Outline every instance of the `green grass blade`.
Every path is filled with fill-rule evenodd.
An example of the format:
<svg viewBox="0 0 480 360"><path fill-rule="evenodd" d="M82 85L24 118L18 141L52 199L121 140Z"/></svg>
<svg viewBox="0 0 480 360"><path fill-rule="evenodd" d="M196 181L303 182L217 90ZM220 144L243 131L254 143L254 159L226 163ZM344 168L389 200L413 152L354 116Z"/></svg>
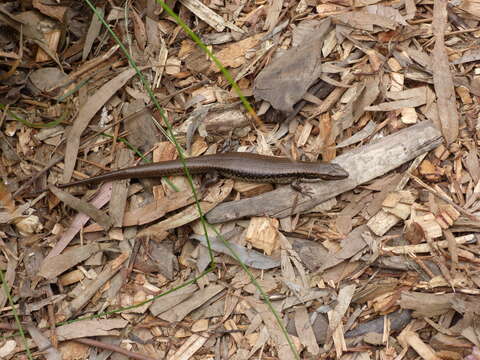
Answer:
<svg viewBox="0 0 480 360"><path fill-rule="evenodd" d="M25 333L21 324L21 322L17 312L16 306L11 295L9 286L7 284L2 270L0 270L0 280L2 284L2 288L7 298L12 309L12 312L21 338L28 358L29 360L33 360L33 358L26 338Z"/></svg>

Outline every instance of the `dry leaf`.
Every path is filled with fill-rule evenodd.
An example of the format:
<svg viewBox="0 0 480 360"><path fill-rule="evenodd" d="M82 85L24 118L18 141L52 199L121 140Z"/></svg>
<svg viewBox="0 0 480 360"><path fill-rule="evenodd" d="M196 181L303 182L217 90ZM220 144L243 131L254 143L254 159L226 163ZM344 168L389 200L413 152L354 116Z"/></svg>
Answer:
<svg viewBox="0 0 480 360"><path fill-rule="evenodd" d="M293 111L293 105L303 98L309 87L317 80L321 73L321 50L324 38L330 27L330 21L323 21L319 26L312 31L312 36L300 45L293 47L274 59L269 65L262 70L255 80L254 89L255 98L269 101L274 108L282 111L289 112ZM315 56L306 57L306 52Z"/></svg>

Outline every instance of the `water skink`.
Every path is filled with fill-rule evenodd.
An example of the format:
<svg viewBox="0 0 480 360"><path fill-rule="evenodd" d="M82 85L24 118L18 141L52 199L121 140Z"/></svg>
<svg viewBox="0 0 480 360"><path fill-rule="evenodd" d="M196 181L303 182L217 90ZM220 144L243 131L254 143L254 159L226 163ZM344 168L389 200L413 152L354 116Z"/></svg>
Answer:
<svg viewBox="0 0 480 360"><path fill-rule="evenodd" d="M192 175L212 173L228 178L243 180L249 182L259 182L285 184L293 183L297 181L304 182L314 182L322 180L338 180L347 178L349 174L340 166L336 164L318 161L314 162L300 161L295 161L288 158L268 156L239 152L225 153L186 158L186 165ZM93 184L105 181L118 180L134 178L153 178L174 175L184 175L184 169L181 160L167 161L147 164L116 170L97 176L64 184L58 185L60 187L67 187L76 185Z"/></svg>

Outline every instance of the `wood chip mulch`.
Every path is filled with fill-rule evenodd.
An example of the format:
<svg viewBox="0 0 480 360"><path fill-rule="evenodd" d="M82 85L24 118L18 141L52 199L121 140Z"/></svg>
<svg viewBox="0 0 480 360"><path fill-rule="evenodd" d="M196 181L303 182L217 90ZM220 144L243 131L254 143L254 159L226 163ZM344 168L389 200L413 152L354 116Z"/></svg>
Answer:
<svg viewBox="0 0 480 360"><path fill-rule="evenodd" d="M97 1L93 4L136 63L173 128L173 133L187 157L226 152L249 152L304 160L336 162L351 174L347 179L302 184L302 193L289 186L245 182L223 178L203 189L201 176L193 177L199 198L196 204L187 178L130 179L62 189L57 185L148 162L177 159L177 149L166 137L164 120L120 46L85 1L11 1L0 3L0 329L0 359L373 359L480 360L480 164L478 151L480 83L480 2L476 0L333 1L298 0L172 0L165 2L186 23L230 73L253 108L249 109L218 67L164 9L153 1ZM199 215L199 207L229 245L209 229L208 242ZM278 314L285 333L250 276L256 280Z"/></svg>

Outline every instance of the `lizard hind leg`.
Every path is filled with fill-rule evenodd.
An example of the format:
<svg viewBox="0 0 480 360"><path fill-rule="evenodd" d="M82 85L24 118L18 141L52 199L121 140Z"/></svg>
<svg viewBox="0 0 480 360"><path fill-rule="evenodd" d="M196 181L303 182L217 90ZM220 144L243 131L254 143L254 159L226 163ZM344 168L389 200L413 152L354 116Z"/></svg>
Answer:
<svg viewBox="0 0 480 360"><path fill-rule="evenodd" d="M203 193L207 188L217 182L219 178L219 174L216 170L212 170L207 172L203 176L200 188L200 193L204 194Z"/></svg>

